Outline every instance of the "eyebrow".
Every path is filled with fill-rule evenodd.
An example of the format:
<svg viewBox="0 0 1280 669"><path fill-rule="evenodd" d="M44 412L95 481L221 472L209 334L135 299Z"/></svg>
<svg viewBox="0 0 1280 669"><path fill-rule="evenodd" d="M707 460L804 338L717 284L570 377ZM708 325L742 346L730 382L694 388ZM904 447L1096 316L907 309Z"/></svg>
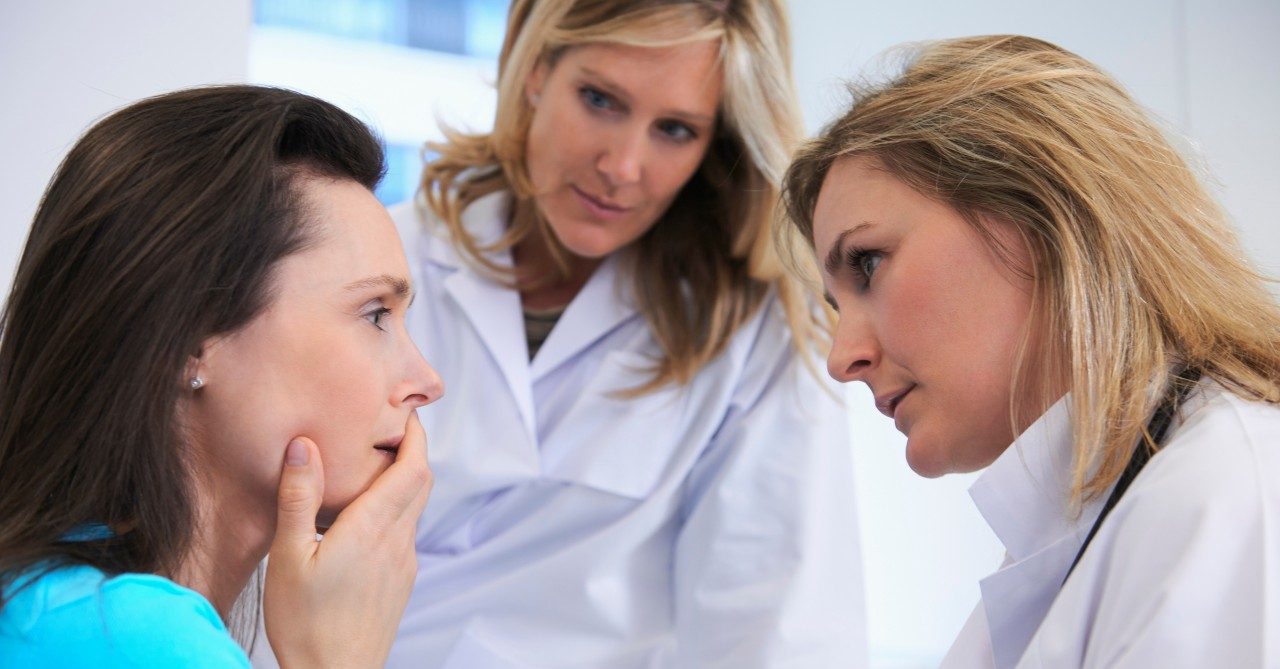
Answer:
<svg viewBox="0 0 1280 669"><path fill-rule="evenodd" d="M375 288L389 288L397 297L404 298L411 294L410 284L405 278L384 274L359 280L346 285L344 290L352 292Z"/></svg>
<svg viewBox="0 0 1280 669"><path fill-rule="evenodd" d="M828 275L834 275L839 268L842 258L844 242L848 236L872 225L870 222L863 222L841 232L837 237L826 256L823 264L824 268Z"/></svg>
<svg viewBox="0 0 1280 669"><path fill-rule="evenodd" d="M607 76L587 66L581 66L580 71L598 80L600 84L629 105L632 97L627 93L625 88L617 84ZM715 117L682 110L670 110L664 112L664 115L673 116L692 123L710 125L715 123Z"/></svg>

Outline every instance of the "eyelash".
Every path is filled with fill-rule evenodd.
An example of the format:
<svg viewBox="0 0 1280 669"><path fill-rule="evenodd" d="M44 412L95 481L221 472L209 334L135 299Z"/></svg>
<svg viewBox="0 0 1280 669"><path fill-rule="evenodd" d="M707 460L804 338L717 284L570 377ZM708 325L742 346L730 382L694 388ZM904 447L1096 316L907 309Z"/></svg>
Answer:
<svg viewBox="0 0 1280 669"><path fill-rule="evenodd" d="M367 320L376 328L382 331L387 331L380 324L383 318L390 315L392 310L383 306L363 314L363 317Z"/></svg>
<svg viewBox="0 0 1280 669"><path fill-rule="evenodd" d="M583 101L588 107L599 110L611 110L616 106L611 96L590 86L582 86L579 90L579 94Z"/></svg>
<svg viewBox="0 0 1280 669"><path fill-rule="evenodd" d="M884 260L882 252L874 250L869 250L858 247L851 246L844 252L844 260L847 267L853 272L862 289L868 288L878 266L868 271L866 265L869 260L874 259L878 261Z"/></svg>
<svg viewBox="0 0 1280 669"><path fill-rule="evenodd" d="M618 105L610 95L591 86L584 85L579 88L579 95L585 105L590 109L597 112L617 112ZM688 125L677 121L665 120L658 123L659 131L670 140L678 144L684 144L697 138L697 132Z"/></svg>
<svg viewBox="0 0 1280 669"><path fill-rule="evenodd" d="M658 123L660 130L673 141L679 143L683 143L691 141L697 136L693 129L682 123L671 121L666 121Z"/></svg>

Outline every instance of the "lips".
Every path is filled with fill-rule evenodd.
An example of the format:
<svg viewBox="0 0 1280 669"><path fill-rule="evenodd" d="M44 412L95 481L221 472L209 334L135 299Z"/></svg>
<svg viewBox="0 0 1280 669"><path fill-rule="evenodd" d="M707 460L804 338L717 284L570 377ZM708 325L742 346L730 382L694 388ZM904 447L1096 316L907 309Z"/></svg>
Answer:
<svg viewBox="0 0 1280 669"><path fill-rule="evenodd" d="M384 440L374 445L374 449L382 452L394 459L398 454L400 445L403 439L403 434L395 437Z"/></svg>
<svg viewBox="0 0 1280 669"><path fill-rule="evenodd" d="M905 396L915 388L915 383L893 392L877 396L875 401L876 407L881 413L892 419L895 418L896 409L898 405Z"/></svg>
<svg viewBox="0 0 1280 669"><path fill-rule="evenodd" d="M613 218L629 212L633 207L624 206L620 204L601 197L594 196L575 186L571 186L572 191L575 193L586 208L598 216L605 218Z"/></svg>

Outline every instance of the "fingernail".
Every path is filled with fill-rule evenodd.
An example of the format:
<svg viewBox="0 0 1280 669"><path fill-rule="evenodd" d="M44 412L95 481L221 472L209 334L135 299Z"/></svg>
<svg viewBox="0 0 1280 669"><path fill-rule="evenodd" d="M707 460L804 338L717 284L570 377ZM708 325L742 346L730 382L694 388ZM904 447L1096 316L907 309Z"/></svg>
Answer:
<svg viewBox="0 0 1280 669"><path fill-rule="evenodd" d="M303 466L307 464L309 459L309 451L304 443L295 439L288 444L285 461L287 465L294 466Z"/></svg>

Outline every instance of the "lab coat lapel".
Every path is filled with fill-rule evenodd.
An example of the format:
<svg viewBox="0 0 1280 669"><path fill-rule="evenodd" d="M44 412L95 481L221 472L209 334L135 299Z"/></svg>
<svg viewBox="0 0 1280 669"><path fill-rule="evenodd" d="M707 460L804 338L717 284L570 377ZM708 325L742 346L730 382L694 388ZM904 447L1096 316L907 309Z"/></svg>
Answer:
<svg viewBox="0 0 1280 669"><path fill-rule="evenodd" d="M1085 505L1078 519L1067 518L1072 452L1069 397L1064 397L1027 429L972 485L969 493L984 518L1005 547L1009 557L1001 569L979 583L996 668L1003 669L1015 667L1055 599L1071 561L1100 508L1099 500Z"/></svg>
<svg viewBox="0 0 1280 669"><path fill-rule="evenodd" d="M1064 566L1070 563L1083 539L1072 534L1026 559L1011 564L979 582L995 665L999 669L1012 669L1025 652L1031 639L1043 621L1058 593L1065 571Z"/></svg>
<svg viewBox="0 0 1280 669"><path fill-rule="evenodd" d="M531 367L532 380L535 382L628 320L639 315L628 286L623 285L624 276L620 270L621 254L615 253L605 259L564 312L533 360Z"/></svg>
<svg viewBox="0 0 1280 669"><path fill-rule="evenodd" d="M447 239L436 239L430 257L435 262L455 268L454 272L445 278L443 286L469 320L486 348L499 367L518 408L531 442L536 443L536 422L519 293L496 278L488 277L467 266ZM481 244L487 244L499 238L506 226L506 213L509 200L505 193L497 193L475 201L463 214L464 224ZM510 266L511 254L505 251L489 255L497 264Z"/></svg>
<svg viewBox="0 0 1280 669"><path fill-rule="evenodd" d="M517 404L524 424L531 438L536 434L526 343L518 293L489 279L478 276L471 272L457 271L445 279L445 288L471 322L485 346L498 365Z"/></svg>

